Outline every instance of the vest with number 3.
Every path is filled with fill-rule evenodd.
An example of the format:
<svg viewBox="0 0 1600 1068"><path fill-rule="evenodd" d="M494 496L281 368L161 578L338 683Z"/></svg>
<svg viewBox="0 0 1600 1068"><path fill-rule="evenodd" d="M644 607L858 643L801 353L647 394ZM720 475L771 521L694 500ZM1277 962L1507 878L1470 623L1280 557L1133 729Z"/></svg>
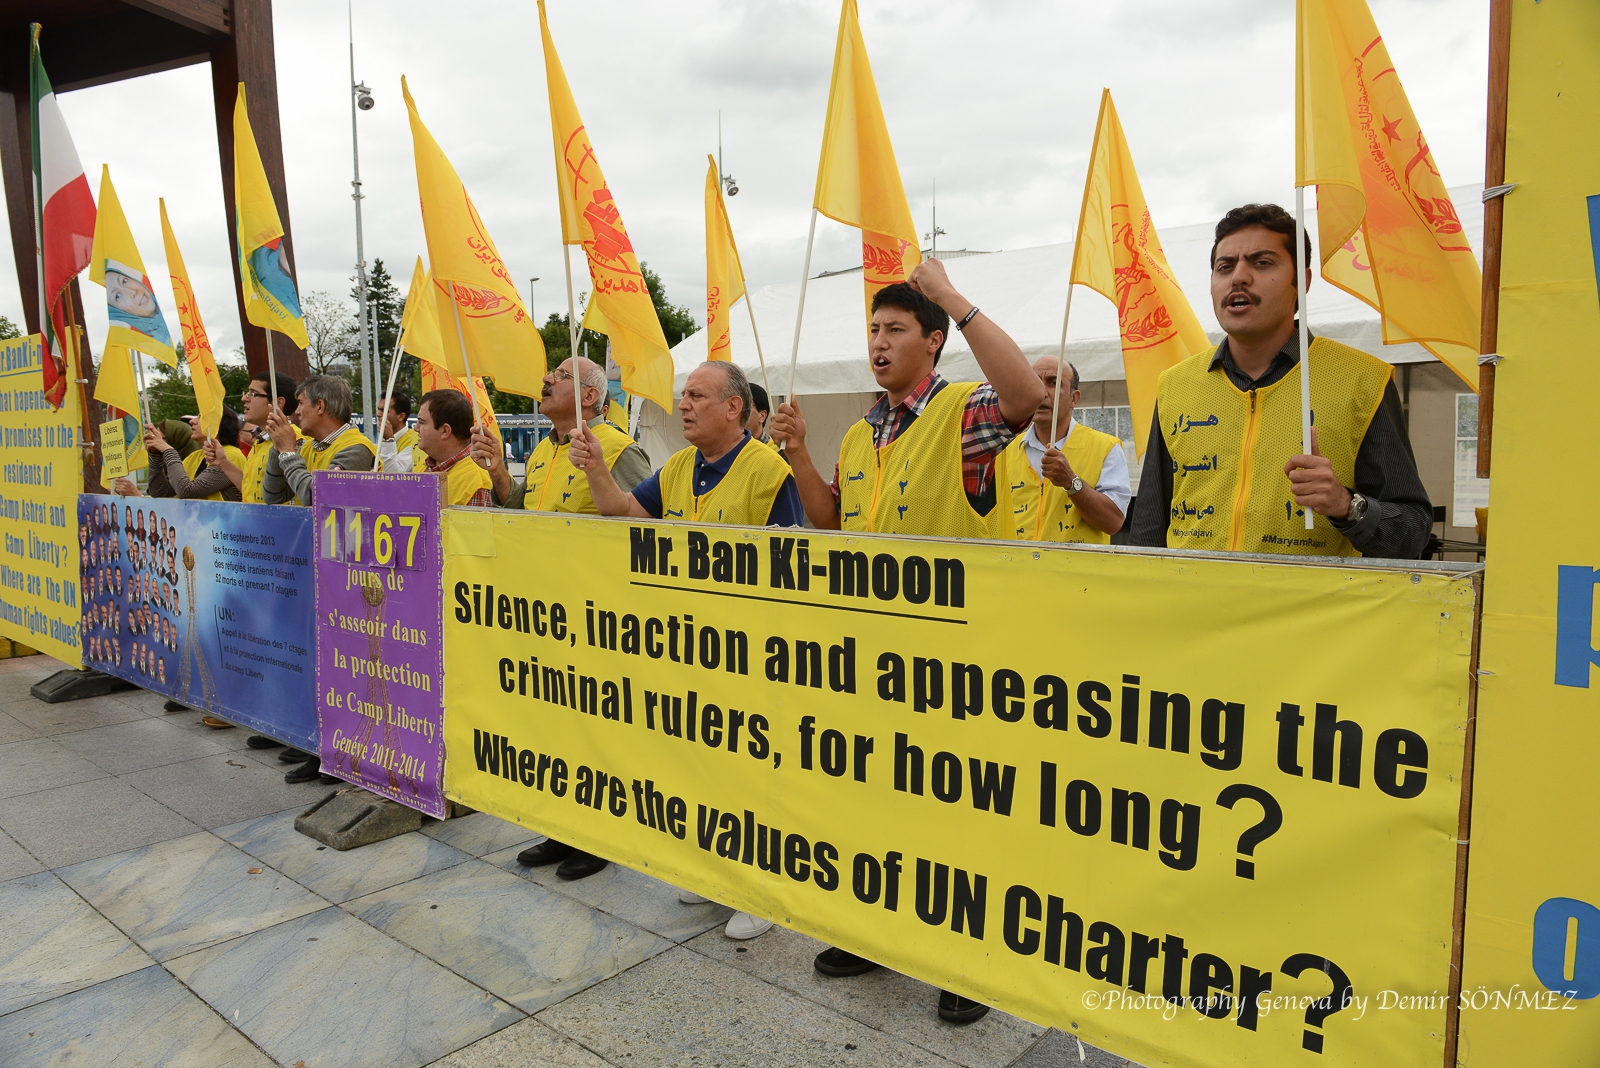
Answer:
<svg viewBox="0 0 1600 1068"><path fill-rule="evenodd" d="M1173 488L1167 536L1167 546L1261 553L1352 556L1360 553L1324 516L1314 515L1314 528L1308 531L1283 467L1291 456L1302 453L1300 379L1297 369L1271 385L1253 390L1239 390L1223 370L1208 370L1215 348L1187 359L1161 375L1157 390L1162 433L1172 462ZM1310 345L1311 406L1320 453L1330 461L1341 485L1353 487L1356 455L1392 377L1392 367L1368 354L1322 337Z"/></svg>
<svg viewBox="0 0 1600 1068"><path fill-rule="evenodd" d="M935 394L908 428L883 449L875 448L873 427L863 419L850 426L842 443L839 461L839 506L842 530L948 537L995 538L994 512L985 517L974 510L963 486L962 423L967 401L979 383L948 383Z"/></svg>
<svg viewBox="0 0 1600 1068"><path fill-rule="evenodd" d="M1088 524L1066 490L1046 480L1033 470L1025 448L1025 435L1019 435L1003 453L999 472L1003 492L997 508L1003 518L1003 536L1019 540L1109 544L1111 536ZM1122 444L1117 438L1078 423L1073 428L1061 451L1074 472L1089 486L1098 486L1106 457Z"/></svg>
<svg viewBox="0 0 1600 1068"><path fill-rule="evenodd" d="M727 524L766 526L778 493L792 473L789 465L773 451L755 444L753 439L747 441L720 482L706 494L695 496L691 485L697 450L692 446L675 453L662 469L659 480L664 518Z"/></svg>
<svg viewBox="0 0 1600 1068"><path fill-rule="evenodd" d="M528 458L524 509L568 513L599 514L593 501L587 476L570 462L570 444L557 444L553 433L545 438ZM624 432L606 421L590 428L600 442L604 461L608 469L614 466L619 456L635 442Z"/></svg>

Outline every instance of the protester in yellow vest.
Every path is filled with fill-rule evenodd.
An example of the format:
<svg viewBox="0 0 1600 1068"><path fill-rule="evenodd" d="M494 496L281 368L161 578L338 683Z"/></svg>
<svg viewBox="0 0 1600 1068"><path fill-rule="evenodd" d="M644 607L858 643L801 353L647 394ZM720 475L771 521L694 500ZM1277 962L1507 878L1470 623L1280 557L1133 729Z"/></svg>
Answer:
<svg viewBox="0 0 1600 1068"><path fill-rule="evenodd" d="M767 447L781 456L778 444L771 439L767 429L771 416L770 398L765 388L760 384L752 382L750 386L753 402L753 406L744 426L750 433L753 440Z"/></svg>
<svg viewBox="0 0 1600 1068"><path fill-rule="evenodd" d="M551 433L531 452L526 465L526 478L515 484L506 468L501 442L481 427L473 427L472 456L487 469L493 483L495 503L506 508L598 515L585 477L570 461L568 440L577 422L577 405L572 384L573 375L578 373L586 423L600 441L605 461L620 489L627 493L652 473L647 453L622 430L602 416L608 401L606 372L594 360L568 358L544 377L539 412L552 422Z"/></svg>
<svg viewBox="0 0 1600 1068"><path fill-rule="evenodd" d="M1132 544L1263 553L1418 558L1425 549L1432 529L1432 507L1416 470L1391 367L1373 356L1322 337L1312 340L1309 365L1313 427L1313 455L1303 455L1294 251L1295 219L1277 205L1249 204L1229 212L1216 226L1210 287L1216 316L1227 336L1215 348L1185 360L1162 374L1131 530ZM1305 529L1305 508L1314 512L1314 530Z"/></svg>
<svg viewBox="0 0 1600 1068"><path fill-rule="evenodd" d="M1015 439L1002 455L1000 470L1002 536L1022 540L1107 544L1122 527L1131 495L1126 457L1119 438L1078 423L1073 414L1081 395L1078 370L1067 363L1070 380L1062 383L1060 414L1054 416L1058 358L1044 357L1034 363L1034 369L1047 393L1026 432ZM1054 445L1046 446L1054 427L1059 437Z"/></svg>
<svg viewBox="0 0 1600 1068"><path fill-rule="evenodd" d="M171 428L180 432L172 441L200 439L195 448L180 458L179 451L168 447L160 428L146 428L146 443L152 457L159 457L159 464L152 464L149 484L150 496L239 502L241 498L240 490L231 480L227 472L207 462L205 447L213 442L232 466L240 468L248 461L237 446L240 433L240 420L236 413L224 405L215 439L206 439L197 419L190 425L178 423Z"/></svg>
<svg viewBox="0 0 1600 1068"><path fill-rule="evenodd" d="M424 395L419 406L417 425L418 442L415 448L427 457L423 471L443 475L446 481L446 503L450 506L491 507L493 503L490 477L487 471L470 457L470 429L473 424L470 400L459 391L447 388L431 391Z"/></svg>
<svg viewBox="0 0 1600 1068"><path fill-rule="evenodd" d="M299 432L280 412L269 413L267 426L271 447L263 480L263 494L267 504L296 504L309 507L313 500L314 485L313 472L321 470L371 471L376 465L375 445L351 425L352 397L348 382L332 376L322 375L310 377L297 388Z"/></svg>
<svg viewBox="0 0 1600 1068"><path fill-rule="evenodd" d="M382 469L394 473L421 470L423 461L415 460L418 435L416 430L408 426L413 410L411 398L403 390L396 390L386 399L387 411L383 428L383 440L379 447L379 458Z"/></svg>
<svg viewBox="0 0 1600 1068"><path fill-rule="evenodd" d="M996 538L996 465L1000 453L1031 419L1043 399L1043 387L1014 340L951 286L942 262L930 259L914 269L908 282L888 286L874 294L868 353L873 376L886 394L846 434L831 484L818 472L806 448L806 422L793 400L780 406L772 426L772 437L783 442L810 520L817 528L938 536ZM935 369L954 315L988 383L949 383Z"/></svg>
<svg viewBox="0 0 1600 1068"><path fill-rule="evenodd" d="M257 372L247 385L241 397L244 421L241 436L251 434L252 448L240 463L230 456L214 438L205 445L206 463L226 474L231 482L240 490L240 500L244 503L266 504L262 489L267 461L271 453L270 442L265 427L272 406L268 383L268 371ZM294 414L297 401L293 379L280 372L277 376L278 407L287 416Z"/></svg>
<svg viewBox="0 0 1600 1068"><path fill-rule="evenodd" d="M744 424L753 405L748 381L742 369L729 361L706 361L688 375L679 407L684 436L691 446L672 455L663 468L627 492L620 490L603 460L602 444L588 427L574 435L571 462L587 474L592 496L601 514L758 526L800 526L804 518L794 478L786 463L771 450L755 444Z"/></svg>

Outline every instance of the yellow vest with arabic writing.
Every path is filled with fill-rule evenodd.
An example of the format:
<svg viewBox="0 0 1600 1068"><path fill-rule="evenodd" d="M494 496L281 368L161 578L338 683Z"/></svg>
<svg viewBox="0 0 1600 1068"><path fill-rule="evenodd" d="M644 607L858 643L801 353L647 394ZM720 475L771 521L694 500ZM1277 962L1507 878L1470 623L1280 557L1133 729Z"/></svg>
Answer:
<svg viewBox="0 0 1600 1068"><path fill-rule="evenodd" d="M183 459L183 467L186 474L191 480L195 478L200 467L205 458L202 450L196 450ZM248 461L242 451L232 446L224 446L225 457L243 470L247 467ZM200 499L219 501L225 500L223 494L219 491Z"/></svg>
<svg viewBox="0 0 1600 1068"><path fill-rule="evenodd" d="M462 506L467 504L479 490L492 488L492 481L489 474L469 455L456 462L445 474L446 480L447 506Z"/></svg>
<svg viewBox="0 0 1600 1068"><path fill-rule="evenodd" d="M407 427L393 437L397 453L416 446L419 441L418 432L413 428Z"/></svg>
<svg viewBox="0 0 1600 1068"><path fill-rule="evenodd" d="M999 474L1003 494L995 507L1004 518L1002 536L1018 540L1109 544L1111 536L1086 522L1066 490L1042 478L1032 467L1025 449L1025 435L1019 435L1002 453ZM1120 440L1076 422L1061 451L1072 469L1089 487L1098 485L1106 458L1113 448L1121 448Z"/></svg>
<svg viewBox="0 0 1600 1068"><path fill-rule="evenodd" d="M842 530L950 537L987 538L996 537L996 511L985 517L974 511L964 489L962 473L962 422L967 402L979 383L948 383L936 393L909 428L882 450L875 447L873 428L863 419L852 425L842 441L839 462L840 517Z"/></svg>
<svg viewBox="0 0 1600 1068"><path fill-rule="evenodd" d="M697 449L691 446L674 454L661 470L659 481L664 519L683 519L706 522L758 526L767 525L776 496L792 473L787 463L772 450L756 446L747 440L723 479L705 495L695 496L691 485Z"/></svg>
<svg viewBox="0 0 1600 1068"><path fill-rule="evenodd" d="M265 504L263 489L264 474L268 460L274 447L269 438L253 444L251 450L240 465L243 473L243 479L241 485L241 498L244 503ZM295 432L297 441L304 442L305 436L296 427Z"/></svg>
<svg viewBox="0 0 1600 1068"><path fill-rule="evenodd" d="M376 447L361 431L349 425L340 435L323 450L318 451L313 440L303 436L298 451L303 458L309 471L327 470L331 468L334 459L341 451L356 445L363 445L376 459ZM303 503L296 496L291 503L301 507Z"/></svg>
<svg viewBox="0 0 1600 1068"><path fill-rule="evenodd" d="M1222 369L1208 370L1215 348L1187 359L1162 374L1158 386L1157 411L1172 464L1173 488L1167 546L1261 553L1352 556L1360 553L1324 516L1315 515L1313 530L1305 530L1303 510L1296 504L1284 468L1288 458L1302 452L1300 378L1294 371L1270 386L1246 392L1236 387ZM1310 345L1311 407L1321 455L1329 459L1342 486L1353 486L1356 455L1392 377L1392 367L1370 355L1322 337Z"/></svg>
<svg viewBox="0 0 1600 1068"><path fill-rule="evenodd" d="M586 475L570 462L570 444L557 444L553 431L541 442L528 459L524 503L525 510L547 511L569 513L598 514L598 508L594 503ZM613 467L623 452L635 442L626 433L608 422L600 422L590 428L600 442L604 461L608 469Z"/></svg>

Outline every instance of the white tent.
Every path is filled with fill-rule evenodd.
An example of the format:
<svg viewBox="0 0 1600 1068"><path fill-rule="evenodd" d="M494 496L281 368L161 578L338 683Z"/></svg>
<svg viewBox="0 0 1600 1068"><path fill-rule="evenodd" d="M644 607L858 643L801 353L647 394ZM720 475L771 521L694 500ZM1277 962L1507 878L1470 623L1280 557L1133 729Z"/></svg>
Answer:
<svg viewBox="0 0 1600 1068"><path fill-rule="evenodd" d="M831 467L844 432L871 404L878 392L867 362L864 305L859 270L813 278L808 285L794 388L810 425L811 451L820 466ZM953 284L1016 340L1028 357L1058 354L1072 246L1071 242L1009 251L960 255L945 262ZM1319 279L1308 294L1312 332L1355 346L1396 365L1434 363L1432 355L1416 344L1383 345L1380 317L1364 303ZM1121 384L1124 377L1117 320L1112 303L1084 288L1074 298L1067 353L1085 383ZM1162 246L1203 327L1214 341L1222 337L1209 296L1209 261L1214 222L1160 230ZM764 286L750 297L761 333L771 391L777 399L786 394L799 283ZM641 442L657 464L684 444L677 416L646 402L639 418ZM735 360L756 383L762 381L748 314L738 305L731 310L731 340ZM938 369L955 382L982 378L962 334L953 331ZM1482 221L1481 184L1450 190L1473 249L1481 248ZM674 346L675 391L681 391L686 375L706 358L707 339L701 330ZM1097 394L1125 405L1125 391L1113 387ZM1315 211L1308 212L1307 229L1316 242ZM1085 387L1086 406L1097 393ZM1438 365L1448 380L1455 376Z"/></svg>

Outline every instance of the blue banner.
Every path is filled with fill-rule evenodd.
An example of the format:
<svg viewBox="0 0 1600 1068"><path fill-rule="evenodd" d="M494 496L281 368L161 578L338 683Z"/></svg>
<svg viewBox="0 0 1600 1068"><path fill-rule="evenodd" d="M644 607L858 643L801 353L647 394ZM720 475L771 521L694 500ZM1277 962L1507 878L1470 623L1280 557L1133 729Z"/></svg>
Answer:
<svg viewBox="0 0 1600 1068"><path fill-rule="evenodd" d="M317 751L313 617L315 611L312 515L310 509L141 497L121 498L85 494L79 497L79 544L83 582L83 663L307 751Z"/></svg>

